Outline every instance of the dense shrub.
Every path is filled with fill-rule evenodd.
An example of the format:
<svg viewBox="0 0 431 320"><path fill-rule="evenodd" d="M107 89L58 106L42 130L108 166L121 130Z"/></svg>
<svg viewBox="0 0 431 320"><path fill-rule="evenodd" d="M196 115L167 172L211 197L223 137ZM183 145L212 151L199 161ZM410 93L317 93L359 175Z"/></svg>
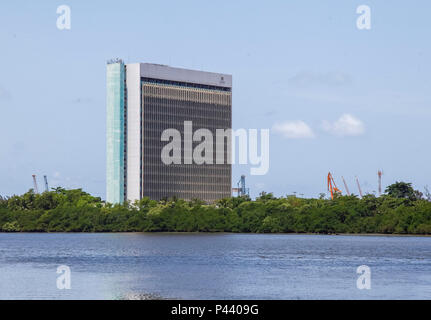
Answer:
<svg viewBox="0 0 431 320"><path fill-rule="evenodd" d="M254 201L247 197L221 199L216 203L209 205L198 200L186 201L178 199L155 201L145 198L133 204L127 202L121 205L106 204L99 198L91 196L80 189L68 190L58 188L53 191L35 195L32 190L23 195L6 198L0 197L0 231L5 232L180 232L248 232L271 233L373 233L396 234L431 234L431 202L418 197L396 192L394 188L389 189L393 195L388 194L378 197L367 195L360 199L355 196L337 196L334 200L324 199L307 199L290 196L277 198L270 193L263 193Z"/></svg>

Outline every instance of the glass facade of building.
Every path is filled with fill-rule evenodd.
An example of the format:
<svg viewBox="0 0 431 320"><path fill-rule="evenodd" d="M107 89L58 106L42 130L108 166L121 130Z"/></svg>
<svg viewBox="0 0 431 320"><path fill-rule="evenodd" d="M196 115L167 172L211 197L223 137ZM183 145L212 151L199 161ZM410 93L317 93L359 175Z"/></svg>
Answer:
<svg viewBox="0 0 431 320"><path fill-rule="evenodd" d="M123 203L126 199L132 202L147 197L156 200L175 197L187 200L200 199L206 202L212 202L218 199L231 196L231 157L228 141L230 137L223 137L224 162L217 164L217 143L216 134L219 129L232 129L232 77L229 75L176 68L160 65L143 63L129 64L125 65L122 60L116 59L107 63L107 130L106 202L111 203ZM168 129L176 129L181 136L181 164L165 164L162 159L162 150L170 141L162 141L162 133ZM202 137L193 142L193 133L200 129L204 129L212 135L212 156L209 151L207 156L213 159L212 163L197 164L191 156L197 146L202 147ZM185 135L184 129L185 121L193 126L190 135ZM190 153L184 151L185 146L191 148Z"/></svg>
<svg viewBox="0 0 431 320"><path fill-rule="evenodd" d="M175 197L188 200L199 199L209 202L222 198L231 196L231 165L228 161L227 142L225 141L225 159L224 164L216 164L216 129L232 129L232 97L230 88L156 79L141 78L142 106L142 158L141 195L156 199ZM213 134L213 164L184 164L184 146L187 142L184 133L184 121L192 121L193 131L203 128L208 129ZM168 142L160 141L163 130L171 128L178 130L182 137L182 145L181 164L165 165L161 159L161 150ZM193 148L201 142L191 141Z"/></svg>
<svg viewBox="0 0 431 320"><path fill-rule="evenodd" d="M125 189L124 181L125 175L125 125L125 69L122 61L118 61L107 64L107 129L107 140L106 151L107 159L106 168L107 172L106 181L106 201L110 203L120 203L124 201Z"/></svg>

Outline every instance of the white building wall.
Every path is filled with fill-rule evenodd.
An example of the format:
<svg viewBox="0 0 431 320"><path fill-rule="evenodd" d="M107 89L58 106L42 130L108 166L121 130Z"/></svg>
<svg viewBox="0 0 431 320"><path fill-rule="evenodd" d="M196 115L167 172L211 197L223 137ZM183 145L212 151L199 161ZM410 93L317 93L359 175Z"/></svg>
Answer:
<svg viewBox="0 0 431 320"><path fill-rule="evenodd" d="M127 200L133 202L140 199L140 183L142 151L141 148L141 104L140 66L139 62L134 64L126 64L127 108L127 158Z"/></svg>

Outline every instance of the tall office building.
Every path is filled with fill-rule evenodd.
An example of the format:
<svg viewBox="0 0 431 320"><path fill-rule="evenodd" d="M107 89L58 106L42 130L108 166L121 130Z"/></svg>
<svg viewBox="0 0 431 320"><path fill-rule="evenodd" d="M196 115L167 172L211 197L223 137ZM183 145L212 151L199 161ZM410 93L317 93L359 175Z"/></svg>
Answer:
<svg viewBox="0 0 431 320"><path fill-rule="evenodd" d="M112 203L120 203L126 200L134 201L146 197L156 200L174 197L188 200L199 199L209 202L231 195L231 174L230 153L227 149L227 137L225 140L223 164L216 164L216 129L232 129L232 79L231 75L183 69L148 63L125 64L119 59L108 62L107 69L107 188L106 201ZM191 151L202 141L193 141L193 136L189 134L185 128L185 123L192 126L193 133L199 129L207 129L212 133L214 140L213 164L198 164L190 158ZM161 160L162 149L170 142L162 141L162 132L167 129L176 129L181 135L181 163L167 165Z"/></svg>

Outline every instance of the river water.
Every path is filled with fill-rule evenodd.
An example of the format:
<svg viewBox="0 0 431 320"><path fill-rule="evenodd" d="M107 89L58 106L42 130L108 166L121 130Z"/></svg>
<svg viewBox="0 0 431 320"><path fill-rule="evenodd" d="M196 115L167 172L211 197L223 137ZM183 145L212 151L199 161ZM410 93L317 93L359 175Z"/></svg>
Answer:
<svg viewBox="0 0 431 320"><path fill-rule="evenodd" d="M2 234L0 236L0 299L133 299L156 298L183 299L431 299L431 237L290 235L284 234L185 234L175 233L165 234L121 233L89 234ZM357 289L357 268L362 265L368 266L371 272L370 277L371 289ZM67 274L57 274L57 269L61 264L70 268L70 289L57 289L57 277L64 278Z"/></svg>

